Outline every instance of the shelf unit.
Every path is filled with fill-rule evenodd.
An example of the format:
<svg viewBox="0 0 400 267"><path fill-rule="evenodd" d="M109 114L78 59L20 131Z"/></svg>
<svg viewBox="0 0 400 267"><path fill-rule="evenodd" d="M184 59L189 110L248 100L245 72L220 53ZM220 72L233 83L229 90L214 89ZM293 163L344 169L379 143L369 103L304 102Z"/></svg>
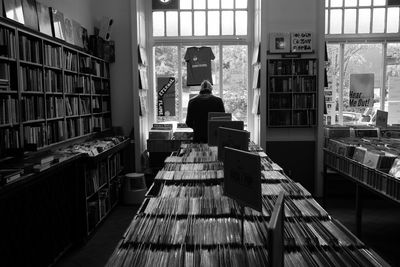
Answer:
<svg viewBox="0 0 400 267"><path fill-rule="evenodd" d="M268 127L315 127L317 123L317 60L314 58L280 58L278 59L269 59L267 63L268 68L267 75L267 123Z"/></svg>
<svg viewBox="0 0 400 267"><path fill-rule="evenodd" d="M76 138L85 136L111 128L110 81L108 62L84 52L78 48L58 39L50 37L0 17L0 108L2 112L0 118L0 158L11 155L16 151L35 151Z"/></svg>
<svg viewBox="0 0 400 267"><path fill-rule="evenodd" d="M87 157L83 165L85 185L86 211L86 227L87 235L90 235L105 218L117 203L119 199L119 193L121 188L121 184L118 178L124 170L124 164L127 151L127 147L131 140L127 139L127 140L117 145L109 150L105 151L94 157Z"/></svg>

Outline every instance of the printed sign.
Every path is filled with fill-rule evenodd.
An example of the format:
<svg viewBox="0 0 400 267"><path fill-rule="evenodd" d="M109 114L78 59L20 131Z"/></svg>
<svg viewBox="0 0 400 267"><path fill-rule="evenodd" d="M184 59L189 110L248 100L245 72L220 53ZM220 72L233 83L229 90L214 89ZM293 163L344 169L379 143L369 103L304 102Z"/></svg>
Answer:
<svg viewBox="0 0 400 267"><path fill-rule="evenodd" d="M367 73L365 74L350 74L350 107L373 107L373 100L374 96L373 92L374 82L374 73Z"/></svg>
<svg viewBox="0 0 400 267"><path fill-rule="evenodd" d="M173 77L157 77L157 115L160 116L175 116L175 78Z"/></svg>
<svg viewBox="0 0 400 267"><path fill-rule="evenodd" d="M241 205L250 207L262 213L261 186L261 161L259 155L244 151L227 147L225 147L224 168L224 194L240 203Z"/></svg>
<svg viewBox="0 0 400 267"><path fill-rule="evenodd" d="M312 34L311 32L296 32L291 34L291 52L301 53L302 52L311 52L313 51Z"/></svg>

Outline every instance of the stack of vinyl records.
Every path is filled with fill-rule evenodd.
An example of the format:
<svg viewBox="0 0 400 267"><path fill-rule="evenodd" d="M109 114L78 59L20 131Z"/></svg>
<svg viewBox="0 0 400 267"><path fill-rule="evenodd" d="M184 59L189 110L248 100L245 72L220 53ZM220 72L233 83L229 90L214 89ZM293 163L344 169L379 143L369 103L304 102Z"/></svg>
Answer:
<svg viewBox="0 0 400 267"><path fill-rule="evenodd" d="M306 189L286 176L281 168L270 159L260 148L253 144L249 146L251 153L259 153L261 162L261 178L262 208L260 212L247 207L243 208L234 200L224 195L224 176L223 163L216 160L215 148L204 145L184 144L179 150L166 160L165 166L157 173L155 181L147 193L145 199L108 262L107 266L269 266L274 247L269 246L270 237L268 233L269 222L271 218L280 193L285 192L284 220L282 232L283 245L282 249L285 266L387 266L386 262L368 248L337 221L331 218Z"/></svg>

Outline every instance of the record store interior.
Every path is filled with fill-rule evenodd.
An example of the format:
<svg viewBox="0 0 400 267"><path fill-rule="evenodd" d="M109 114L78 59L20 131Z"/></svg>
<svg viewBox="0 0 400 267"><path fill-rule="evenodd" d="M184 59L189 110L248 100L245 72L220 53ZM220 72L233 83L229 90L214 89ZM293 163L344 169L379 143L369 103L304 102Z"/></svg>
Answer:
<svg viewBox="0 0 400 267"><path fill-rule="evenodd" d="M76 0L0 0L0 266L55 266L59 267L102 266L184 267L217 266L372 266L400 266L399 244L400 232L400 0Z"/></svg>

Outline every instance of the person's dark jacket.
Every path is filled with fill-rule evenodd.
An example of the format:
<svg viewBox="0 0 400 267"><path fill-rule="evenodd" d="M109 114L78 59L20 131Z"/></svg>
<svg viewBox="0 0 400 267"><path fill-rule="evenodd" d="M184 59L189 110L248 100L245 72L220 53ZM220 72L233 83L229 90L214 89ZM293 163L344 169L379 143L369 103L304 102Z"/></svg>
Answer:
<svg viewBox="0 0 400 267"><path fill-rule="evenodd" d="M187 115L186 120L186 124L194 130L193 137L193 142L198 143L208 143L208 112L225 112L224 105L222 99L209 93L200 92L200 94L193 98L189 100Z"/></svg>

